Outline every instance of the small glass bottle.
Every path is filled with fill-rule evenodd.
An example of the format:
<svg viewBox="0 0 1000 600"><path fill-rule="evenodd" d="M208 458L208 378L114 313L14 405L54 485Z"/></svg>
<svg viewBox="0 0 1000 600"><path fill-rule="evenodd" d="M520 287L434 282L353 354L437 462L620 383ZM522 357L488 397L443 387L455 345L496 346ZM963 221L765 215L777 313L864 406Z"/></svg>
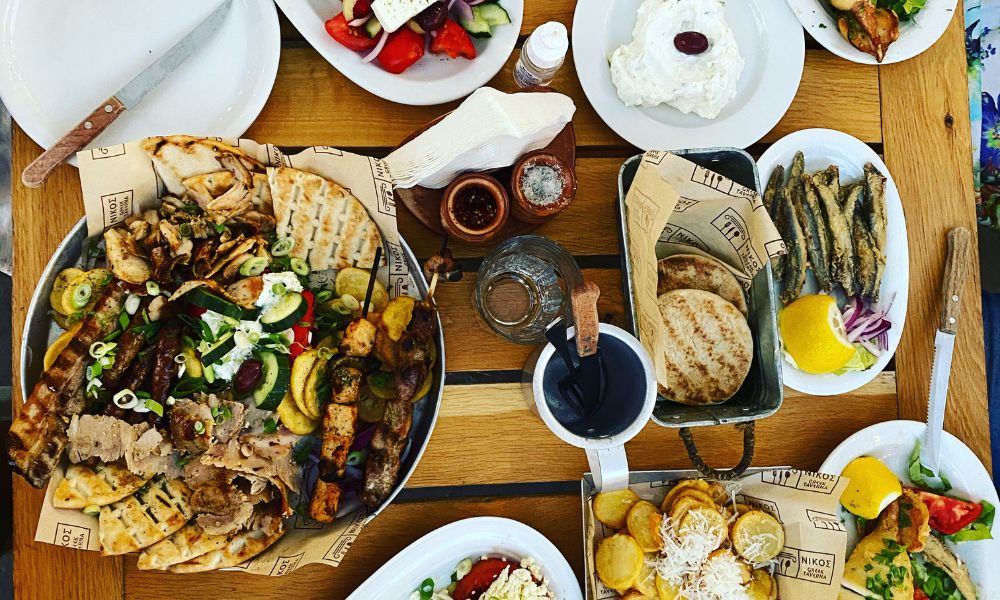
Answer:
<svg viewBox="0 0 1000 600"><path fill-rule="evenodd" d="M518 60L514 68L514 80L518 87L523 88L534 86L543 86L549 84L563 63L568 49L568 39L566 27L560 22L552 21L544 24L537 28L525 42Z"/></svg>

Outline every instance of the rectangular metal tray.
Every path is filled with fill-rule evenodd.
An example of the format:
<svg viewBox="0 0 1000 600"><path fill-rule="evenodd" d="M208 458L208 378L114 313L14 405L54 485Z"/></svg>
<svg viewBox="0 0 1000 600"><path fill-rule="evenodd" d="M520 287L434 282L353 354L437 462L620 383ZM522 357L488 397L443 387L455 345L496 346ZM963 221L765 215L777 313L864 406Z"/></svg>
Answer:
<svg viewBox="0 0 1000 600"><path fill-rule="evenodd" d="M769 260L764 267L753 279L748 297L749 323L754 343L753 359L749 373L742 386L733 397L721 404L705 406L691 406L678 404L659 395L651 418L657 424L666 427L689 427L744 423L773 415L784 400L776 315L777 303ZM638 168L642 155L637 155L626 160L619 172L617 208L626 322L626 328L637 337L634 276L628 249L629 240L625 216L625 197ZM745 151L733 148L715 148L674 152L676 154L759 192L761 188L755 161Z"/></svg>

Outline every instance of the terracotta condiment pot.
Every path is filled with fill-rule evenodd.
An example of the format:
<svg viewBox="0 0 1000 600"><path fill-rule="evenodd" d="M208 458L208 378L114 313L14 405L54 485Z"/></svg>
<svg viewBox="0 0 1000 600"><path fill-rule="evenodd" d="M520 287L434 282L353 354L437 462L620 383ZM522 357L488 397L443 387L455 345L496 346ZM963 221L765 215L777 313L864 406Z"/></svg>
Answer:
<svg viewBox="0 0 1000 600"><path fill-rule="evenodd" d="M440 206L440 217L443 228L453 237L474 244L483 244L497 236L509 218L509 198L503 187L497 179L491 176L477 173L467 173L456 178L445 190ZM490 215L489 221L484 221L484 215Z"/></svg>
<svg viewBox="0 0 1000 600"><path fill-rule="evenodd" d="M510 186L512 193L511 211L514 218L525 223L538 224L549 220L569 206L575 196L577 184L574 171L566 162L553 153L543 150L538 150L524 154L515 164L511 175ZM561 190L556 198L547 203L543 204L532 202L526 195L522 186L522 180L528 167L545 166L552 168L558 173L562 180Z"/></svg>

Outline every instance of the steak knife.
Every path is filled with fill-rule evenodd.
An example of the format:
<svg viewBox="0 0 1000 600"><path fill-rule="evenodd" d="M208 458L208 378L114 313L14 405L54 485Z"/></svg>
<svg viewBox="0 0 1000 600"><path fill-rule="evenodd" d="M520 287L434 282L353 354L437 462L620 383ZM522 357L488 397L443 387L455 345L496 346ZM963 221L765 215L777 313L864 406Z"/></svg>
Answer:
<svg viewBox="0 0 1000 600"><path fill-rule="evenodd" d="M26 167L22 174L22 180L25 185L33 188L40 187L48 178L54 169L71 156L88 145L126 110L135 108L147 94L210 39L223 23L231 7L233 0L224 0L218 7L161 56L135 76L131 80L86 117L75 127Z"/></svg>
<svg viewBox="0 0 1000 600"><path fill-rule="evenodd" d="M971 247L971 234L965 227L957 227L948 232L948 253L943 276L940 321L935 337L935 350L932 365L928 406L927 425L920 451L920 462L937 476L940 474L940 457L949 379L961 305L961 295L967 277Z"/></svg>

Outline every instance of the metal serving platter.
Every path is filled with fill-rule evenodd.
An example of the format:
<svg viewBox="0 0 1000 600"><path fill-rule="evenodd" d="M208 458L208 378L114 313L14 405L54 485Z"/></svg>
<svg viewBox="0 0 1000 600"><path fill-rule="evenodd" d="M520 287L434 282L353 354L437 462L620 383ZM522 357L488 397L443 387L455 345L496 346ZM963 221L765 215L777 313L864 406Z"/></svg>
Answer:
<svg viewBox="0 0 1000 600"><path fill-rule="evenodd" d="M84 217L73 228L57 248L41 275L28 308L21 345L20 381L22 398L27 398L42 372L42 359L47 348L62 331L51 318L48 297L54 281L60 271L69 267L92 268L93 260L87 258L86 248L91 248L100 238L88 240L86 222ZM390 496L366 517L369 521L381 512L396 496L405 485L423 454L435 425L443 393L445 373L445 351L442 324L438 317L437 346L438 357L433 372L435 382L428 397L415 404L408 446L401 461L400 478ZM400 242L408 265L411 291L423 299L427 294L428 286L419 263L406 242L400 237Z"/></svg>
<svg viewBox="0 0 1000 600"><path fill-rule="evenodd" d="M659 395L651 419L660 426L675 428L745 423L770 416L778 410L783 400L783 388L776 311L778 306L769 261L765 261L765 266L753 279L748 296L749 322L754 343L754 352L750 371L742 386L733 397L721 404L705 406L689 406L675 403ZM742 150L733 148L714 148L673 152L699 165L719 173L748 188L760 191L760 182L755 162L749 154ZM629 238L625 223L625 199L643 155L628 158L619 171L618 207L620 252L621 257L626 321L627 328L637 336L634 275L628 250Z"/></svg>

